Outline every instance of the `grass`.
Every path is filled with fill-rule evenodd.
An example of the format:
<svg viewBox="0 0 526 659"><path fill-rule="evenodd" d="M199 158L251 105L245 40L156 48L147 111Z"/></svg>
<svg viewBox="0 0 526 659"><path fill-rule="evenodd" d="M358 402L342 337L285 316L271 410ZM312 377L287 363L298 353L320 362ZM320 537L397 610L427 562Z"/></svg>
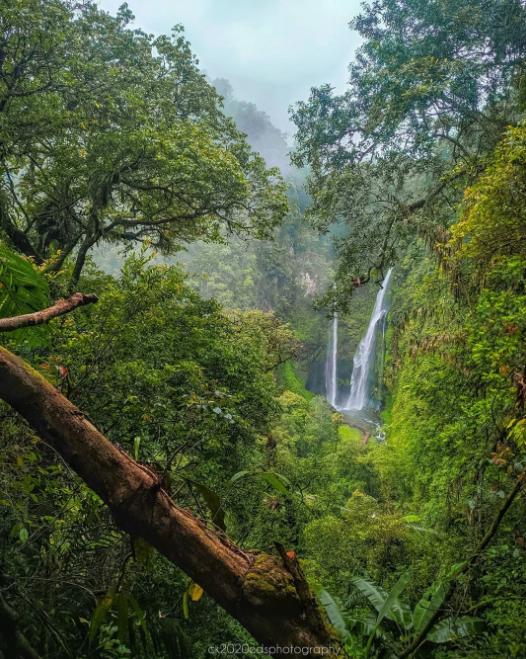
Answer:
<svg viewBox="0 0 526 659"><path fill-rule="evenodd" d="M340 439L345 440L350 440L361 441L363 436L361 431L357 428L344 424L343 424L338 427L338 435Z"/></svg>

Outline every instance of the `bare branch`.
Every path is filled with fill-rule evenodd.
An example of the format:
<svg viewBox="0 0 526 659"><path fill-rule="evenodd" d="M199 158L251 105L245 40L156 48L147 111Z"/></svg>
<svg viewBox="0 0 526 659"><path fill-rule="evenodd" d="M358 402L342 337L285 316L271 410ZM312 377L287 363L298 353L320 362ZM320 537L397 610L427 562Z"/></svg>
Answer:
<svg viewBox="0 0 526 659"><path fill-rule="evenodd" d="M26 327L44 324L48 322L52 319L70 312L78 307L87 305L98 301L98 297L94 294L85 294L78 292L65 299L60 299L51 306L45 309L32 313L6 318L0 319L0 332L4 332L11 331Z"/></svg>

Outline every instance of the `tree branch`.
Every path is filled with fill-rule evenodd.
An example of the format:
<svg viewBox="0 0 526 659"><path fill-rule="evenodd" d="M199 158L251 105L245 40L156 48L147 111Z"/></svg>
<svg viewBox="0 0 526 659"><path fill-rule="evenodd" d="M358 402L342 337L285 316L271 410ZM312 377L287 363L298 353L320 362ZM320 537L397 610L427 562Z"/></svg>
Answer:
<svg viewBox="0 0 526 659"><path fill-rule="evenodd" d="M60 299L51 306L45 309L32 313L6 318L0 318L0 332L4 332L16 330L21 328L43 324L54 318L70 312L78 307L97 302L98 298L95 294L85 294L78 292L65 299Z"/></svg>
<svg viewBox="0 0 526 659"><path fill-rule="evenodd" d="M297 574L292 574L281 558L264 553L243 551L223 535L209 528L190 512L176 505L161 485L157 476L114 445L95 428L86 416L38 373L6 349L0 348L0 397L21 414L38 434L50 444L85 482L109 507L118 526L126 532L145 539L185 572L238 621L260 642L268 647L291 646L317 649L310 652L334 658L345 656L334 632L320 611L318 616L313 616L312 607L315 601L305 602L304 583L300 589ZM274 656L283 654L277 649L265 652Z"/></svg>
<svg viewBox="0 0 526 659"><path fill-rule="evenodd" d="M518 495L524 487L526 482L526 469L518 475L514 486L509 493L487 531L472 554L464 564L462 568L457 574L456 578L450 582L448 589L443 601L445 603L450 599L456 587L458 576L467 572L478 559L494 537L505 515ZM442 609L437 609L429 619L425 625L409 645L398 655L399 659L411 656L419 647L442 613Z"/></svg>

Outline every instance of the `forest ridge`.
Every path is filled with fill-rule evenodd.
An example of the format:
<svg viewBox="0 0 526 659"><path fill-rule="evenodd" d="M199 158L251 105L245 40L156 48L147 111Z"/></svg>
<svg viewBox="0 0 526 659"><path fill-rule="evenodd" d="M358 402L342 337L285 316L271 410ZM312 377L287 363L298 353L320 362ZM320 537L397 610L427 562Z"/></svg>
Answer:
<svg viewBox="0 0 526 659"><path fill-rule="evenodd" d="M341 94L323 84L289 110L296 131L292 147L257 106L239 99L227 80L206 78L180 25L157 37L137 27L125 3L113 16L89 0L2 0L0 7L0 416L0 659L168 659L228 655L467 659L526 657L526 3L522 0L377 0L365 3L349 25L361 38ZM370 342L369 420L327 402L326 365L330 351L341 368L332 386L347 389L379 290L386 294L381 341Z"/></svg>

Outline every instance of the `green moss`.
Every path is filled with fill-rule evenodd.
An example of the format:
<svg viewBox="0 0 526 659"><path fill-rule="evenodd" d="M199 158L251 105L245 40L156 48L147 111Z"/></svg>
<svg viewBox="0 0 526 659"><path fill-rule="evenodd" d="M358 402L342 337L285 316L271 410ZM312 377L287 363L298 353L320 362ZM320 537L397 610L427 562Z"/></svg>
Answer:
<svg viewBox="0 0 526 659"><path fill-rule="evenodd" d="M257 555L254 562L244 577L243 585L243 589L247 598L255 604L268 605L271 603L275 605L281 602L286 603L288 607L292 600L297 597L296 591L291 577L284 569L277 558L268 554L262 553Z"/></svg>
<svg viewBox="0 0 526 659"><path fill-rule="evenodd" d="M303 381L297 375L294 365L291 361L289 361L282 365L280 372L280 379L284 388L302 397L307 400L312 400L314 396L311 392L307 390Z"/></svg>

